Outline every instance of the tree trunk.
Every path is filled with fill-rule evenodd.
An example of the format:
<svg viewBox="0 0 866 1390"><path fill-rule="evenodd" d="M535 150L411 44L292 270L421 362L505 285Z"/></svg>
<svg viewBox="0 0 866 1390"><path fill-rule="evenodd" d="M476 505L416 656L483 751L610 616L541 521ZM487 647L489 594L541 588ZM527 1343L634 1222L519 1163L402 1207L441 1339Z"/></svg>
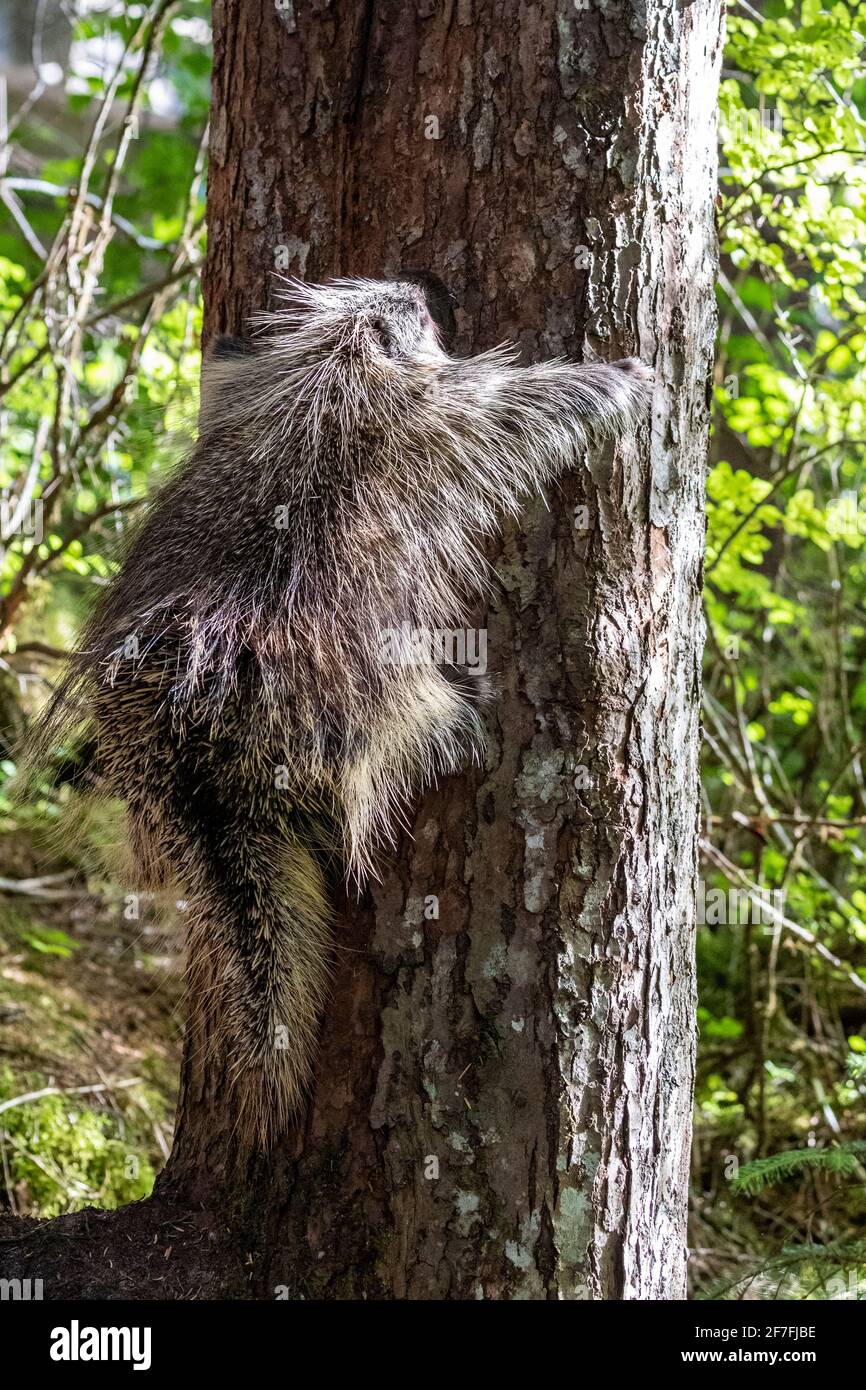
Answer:
<svg viewBox="0 0 866 1390"><path fill-rule="evenodd" d="M216 3L206 330L243 331L246 317L268 298L275 267L307 278L431 269L455 292L458 354L517 338L528 360L558 354L618 357L637 350L659 370L652 425L641 442L601 454L507 531L495 557L503 587L487 618L489 662L501 688L486 766L425 796L412 830L366 904L342 903L338 966L309 1113L288 1157L257 1171L253 1184L267 1235L255 1285L309 1296L650 1298L683 1296L694 1025L693 902L696 846L703 470L707 438L706 388L713 338L715 103L720 23L718 0L529 4L502 18L492 3L405 4L403 0L274 9ZM192 1040L171 1179L186 1185L220 1170L227 1154L218 1077L203 1072Z"/></svg>
<svg viewBox="0 0 866 1390"><path fill-rule="evenodd" d="M683 1297L695 1016L693 942L698 790L703 475L714 314L715 105L720 44L720 0L544 0L508 9L480 0L365 0L265 5L216 0L205 332L243 332L247 316L268 300L275 268L307 278L431 269L455 292L458 355L516 338L527 361L558 354L616 359L636 351L658 371L651 426L635 441L598 453L507 530L492 555L503 584L487 615L489 666L500 688L485 767L451 779L421 801L413 827L364 903L340 903L338 962L310 1106L303 1125L268 1163L237 1150L218 1068L204 1066L206 1038L187 1039L176 1145L157 1199L214 1201L230 1190L237 1250L252 1251L247 1288L262 1297L654 1299Z"/></svg>

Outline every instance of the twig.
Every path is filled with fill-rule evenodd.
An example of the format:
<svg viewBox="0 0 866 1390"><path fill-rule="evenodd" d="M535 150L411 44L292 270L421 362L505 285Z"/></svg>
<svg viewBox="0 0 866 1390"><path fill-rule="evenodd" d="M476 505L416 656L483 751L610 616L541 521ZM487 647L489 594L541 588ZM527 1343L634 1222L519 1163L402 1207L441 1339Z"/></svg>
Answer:
<svg viewBox="0 0 866 1390"><path fill-rule="evenodd" d="M858 990L866 994L866 982L848 965L835 955L807 929L794 922L776 909L759 886L751 882L744 873L707 840L701 839L699 843L701 851L724 875L729 882L739 884L747 893L751 900L759 905L764 914L806 943L829 964L841 971Z"/></svg>
<svg viewBox="0 0 866 1390"><path fill-rule="evenodd" d="M15 650L11 655L28 654L40 655L52 660L66 660L71 654L68 650L55 647L43 642L35 640L17 644Z"/></svg>
<svg viewBox="0 0 866 1390"><path fill-rule="evenodd" d="M799 827L822 827L844 829L866 828L866 816L849 819L837 819L797 815L775 814L769 816L761 814L755 815L747 815L741 812L735 812L728 816L711 815L710 820L712 824L726 826L736 825L760 832L772 824L784 824Z"/></svg>
<svg viewBox="0 0 866 1390"><path fill-rule="evenodd" d="M45 880L37 879L22 880L0 877L0 893L18 894L43 901L53 901L76 900L82 898L82 890L70 889L54 889L41 887Z"/></svg>
<svg viewBox="0 0 866 1390"><path fill-rule="evenodd" d="M0 1103L0 1114L14 1107L52 1095L90 1094L130 1087L143 1084L143 1078L136 1077L111 1083L103 1082L78 1087L64 1088L52 1086L28 1093L23 1094Z"/></svg>
<svg viewBox="0 0 866 1390"><path fill-rule="evenodd" d="M68 198L73 192L72 188L43 180L20 177L9 177L4 179L0 185L0 190L14 190L29 191L51 196ZM160 251L171 251L171 244L138 232L132 223L118 213L113 211L111 219L115 226L137 244L141 249ZM87 204L101 211L103 206L103 201L96 193L88 192L86 196ZM40 249L40 254L44 257L45 253L44 249Z"/></svg>

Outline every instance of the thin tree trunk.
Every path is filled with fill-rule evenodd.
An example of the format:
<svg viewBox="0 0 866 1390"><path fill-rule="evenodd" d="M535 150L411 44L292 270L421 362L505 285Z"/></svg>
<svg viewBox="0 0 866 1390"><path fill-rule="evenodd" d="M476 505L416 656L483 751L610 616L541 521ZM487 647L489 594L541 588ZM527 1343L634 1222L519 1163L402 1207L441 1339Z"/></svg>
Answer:
<svg viewBox="0 0 866 1390"><path fill-rule="evenodd" d="M639 440L598 454L506 532L493 557L503 584L486 617L489 665L500 687L486 765L431 792L365 903L340 902L338 965L305 1125L268 1164L237 1149L219 1067L206 1063L208 1038L187 1039L176 1147L156 1200L219 1202L230 1248L251 1252L246 1287L259 1296L438 1298L674 1298L683 1296L694 1038L693 904L696 867L704 468L713 330L715 118L720 36L720 0L546 0L503 8L486 0L366 0L266 5L217 0L205 331L243 332L247 316L269 298L275 268L307 278L431 269L455 292L458 354L516 338L528 360L559 354L616 358L636 351L658 371L652 423Z"/></svg>

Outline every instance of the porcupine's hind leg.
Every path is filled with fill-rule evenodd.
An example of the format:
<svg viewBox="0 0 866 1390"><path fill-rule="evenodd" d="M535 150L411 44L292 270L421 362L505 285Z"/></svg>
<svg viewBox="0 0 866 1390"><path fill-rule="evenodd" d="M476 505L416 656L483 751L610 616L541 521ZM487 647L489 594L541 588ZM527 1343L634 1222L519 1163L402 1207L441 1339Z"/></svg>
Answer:
<svg viewBox="0 0 866 1390"><path fill-rule="evenodd" d="M480 710L487 697L486 686L479 686L476 700L468 697L455 667L447 676L440 667L421 665L404 674L356 747L335 778L342 812L344 855L348 878L360 888L375 872L376 851L395 842L395 826L407 822L407 810L418 790L434 782L439 775L456 772L483 749L484 733Z"/></svg>

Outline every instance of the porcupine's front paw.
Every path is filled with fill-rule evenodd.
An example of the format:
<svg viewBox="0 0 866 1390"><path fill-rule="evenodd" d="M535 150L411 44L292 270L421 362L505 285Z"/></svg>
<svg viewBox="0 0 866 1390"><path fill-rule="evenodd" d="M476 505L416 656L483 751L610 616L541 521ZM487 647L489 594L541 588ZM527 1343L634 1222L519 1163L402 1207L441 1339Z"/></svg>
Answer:
<svg viewBox="0 0 866 1390"><path fill-rule="evenodd" d="M644 363L638 357L628 357L612 364L626 379L630 391L643 403L649 403L655 381L655 372L652 367Z"/></svg>
<svg viewBox="0 0 866 1390"><path fill-rule="evenodd" d="M620 424L628 427L635 426L645 418L652 396L655 379L655 370L634 356L607 365L606 370L611 404Z"/></svg>

